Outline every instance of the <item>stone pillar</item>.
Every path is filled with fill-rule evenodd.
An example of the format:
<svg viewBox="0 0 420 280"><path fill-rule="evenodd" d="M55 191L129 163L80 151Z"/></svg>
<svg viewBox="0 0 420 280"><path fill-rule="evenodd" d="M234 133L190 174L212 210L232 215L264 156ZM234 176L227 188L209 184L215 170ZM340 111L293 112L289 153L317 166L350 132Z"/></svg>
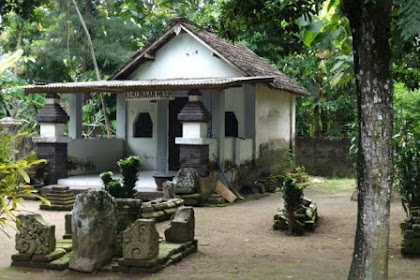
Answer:
<svg viewBox="0 0 420 280"><path fill-rule="evenodd" d="M116 136L117 138L126 139L127 137L126 125L127 117L127 106L126 97L124 93L120 93L122 94L117 94L117 106L116 119L117 123L116 128Z"/></svg>
<svg viewBox="0 0 420 280"><path fill-rule="evenodd" d="M82 138L82 104L83 94L69 94L69 112L70 116L69 127L69 137L73 139Z"/></svg>
<svg viewBox="0 0 420 280"><path fill-rule="evenodd" d="M168 101L164 100L159 100L161 101L157 101L157 143L157 169L162 172L165 172L167 168L167 160L168 154L167 156L168 146Z"/></svg>
<svg viewBox="0 0 420 280"><path fill-rule="evenodd" d="M224 90L218 90L212 93L212 129L213 137L218 140L218 158L220 163L223 164L225 156L225 94Z"/></svg>
<svg viewBox="0 0 420 280"><path fill-rule="evenodd" d="M36 145L36 149L38 158L48 160L47 173L46 184L56 184L58 179L67 177L67 145L70 139L70 138L64 136L64 125L68 122L69 117L60 105L59 102L59 96L55 93L48 93L44 107L40 110L36 118L40 126L40 137L33 137L33 141Z"/></svg>
<svg viewBox="0 0 420 280"><path fill-rule="evenodd" d="M209 175L209 148L210 140L207 136L208 123L210 119L210 114L203 105L201 93L197 90L193 90L189 92L189 100L178 115L178 120L182 122L182 137L177 137L175 140L176 144L180 144L180 168L195 168L200 176L204 177Z"/></svg>

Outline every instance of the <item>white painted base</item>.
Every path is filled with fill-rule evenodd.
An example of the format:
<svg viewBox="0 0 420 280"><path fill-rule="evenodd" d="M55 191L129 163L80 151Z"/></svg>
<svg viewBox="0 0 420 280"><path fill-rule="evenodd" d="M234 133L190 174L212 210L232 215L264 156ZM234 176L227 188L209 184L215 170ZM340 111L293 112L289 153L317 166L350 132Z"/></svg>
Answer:
<svg viewBox="0 0 420 280"><path fill-rule="evenodd" d="M207 134L208 124L203 122L183 122L182 125L182 134L183 138L206 138Z"/></svg>
<svg viewBox="0 0 420 280"><path fill-rule="evenodd" d="M189 138L177 137L175 138L175 142L176 144L191 145L210 145L211 143L211 139L209 138Z"/></svg>
<svg viewBox="0 0 420 280"><path fill-rule="evenodd" d="M62 137L64 134L64 124L62 123L40 123L40 136L43 137Z"/></svg>
<svg viewBox="0 0 420 280"><path fill-rule="evenodd" d="M32 137L32 141L35 143L68 143L72 140L68 137Z"/></svg>

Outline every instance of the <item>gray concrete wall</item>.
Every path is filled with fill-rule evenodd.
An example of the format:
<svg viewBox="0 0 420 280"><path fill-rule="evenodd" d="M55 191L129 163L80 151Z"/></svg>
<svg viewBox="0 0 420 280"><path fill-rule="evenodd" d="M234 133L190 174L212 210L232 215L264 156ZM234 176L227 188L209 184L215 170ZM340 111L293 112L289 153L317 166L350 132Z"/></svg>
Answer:
<svg viewBox="0 0 420 280"><path fill-rule="evenodd" d="M352 159L351 159L349 154L350 140L346 138L323 138L297 137L295 145L295 161L298 166L304 166L309 174L323 176L351 176L355 174L355 170Z"/></svg>

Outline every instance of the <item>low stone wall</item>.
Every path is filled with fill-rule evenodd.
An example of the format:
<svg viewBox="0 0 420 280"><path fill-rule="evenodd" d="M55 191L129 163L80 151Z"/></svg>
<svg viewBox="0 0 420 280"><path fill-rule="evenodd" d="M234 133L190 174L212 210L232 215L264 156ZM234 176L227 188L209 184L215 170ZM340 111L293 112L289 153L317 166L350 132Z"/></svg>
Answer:
<svg viewBox="0 0 420 280"><path fill-rule="evenodd" d="M124 153L124 140L116 138L94 138L92 139L72 139L68 145L69 171L69 175L77 175L86 174L111 170L117 170L117 161L123 157Z"/></svg>
<svg viewBox="0 0 420 280"><path fill-rule="evenodd" d="M175 198L167 201L162 201L154 200L156 201L143 202L141 209L140 218L147 219L154 218L158 222L169 220L175 213L179 207L184 205L184 200L179 198Z"/></svg>
<svg viewBox="0 0 420 280"><path fill-rule="evenodd" d="M330 137L326 138L316 137L297 137L295 143L295 161L298 166L304 166L309 174L323 176L351 176L355 174L353 162L349 154L350 140L346 138L334 138Z"/></svg>

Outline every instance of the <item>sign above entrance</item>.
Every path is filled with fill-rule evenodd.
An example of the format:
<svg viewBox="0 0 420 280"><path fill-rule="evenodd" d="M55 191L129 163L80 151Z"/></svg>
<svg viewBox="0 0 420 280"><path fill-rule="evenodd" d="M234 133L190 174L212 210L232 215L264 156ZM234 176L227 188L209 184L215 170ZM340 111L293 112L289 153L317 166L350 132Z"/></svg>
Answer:
<svg viewBox="0 0 420 280"><path fill-rule="evenodd" d="M126 95L126 99L131 99L150 100L167 100L174 99L174 93L171 91L143 91L141 92L128 92L124 95Z"/></svg>

